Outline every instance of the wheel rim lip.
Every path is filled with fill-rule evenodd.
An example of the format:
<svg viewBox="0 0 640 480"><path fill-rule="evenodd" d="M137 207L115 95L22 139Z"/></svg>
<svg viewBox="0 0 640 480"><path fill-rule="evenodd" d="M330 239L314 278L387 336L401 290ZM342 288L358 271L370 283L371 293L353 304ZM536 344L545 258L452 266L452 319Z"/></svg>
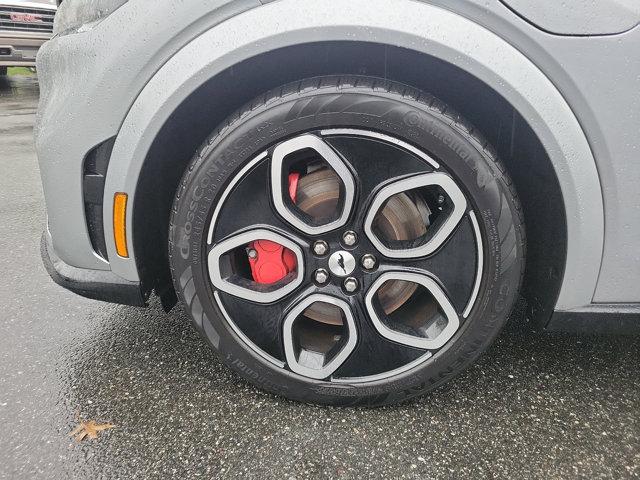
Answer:
<svg viewBox="0 0 640 480"><path fill-rule="evenodd" d="M325 379L327 381L339 383L360 383L375 382L406 373L418 367L437 353L427 350L424 354L402 366L375 374L360 376L342 377L334 377L330 375L342 364L342 362L328 374L323 370L319 370L309 369L305 372L299 369L297 371L289 365L290 372L308 379L317 380ZM400 147L418 156L426 162L429 166L439 169L440 165L427 154L407 143L394 137L377 132L359 129L353 129L342 128L338 129L325 129L318 132L322 137L330 135L352 135L377 139L387 142ZM215 207L214 212L209 225L207 243L212 245L217 217L226 199L233 189L234 186L255 166L262 160L269 156L269 151L265 151L254 157L236 173L225 189ZM474 280L474 291L464 311L465 313L459 317L455 314L458 321L462 318L466 318L475 304L483 273L481 260L482 256L482 238L477 223L477 219L473 210L468 212L474 226L474 236L476 240L476 254L480 261L478 265L476 277ZM289 362L287 357L287 364L271 356L256 345L244 334L225 310L218 294L214 291L216 302L223 312L225 320L230 323L232 328L236 333L240 332L239 336L241 341L245 343L250 349L255 351L259 356L287 372L286 367ZM408 178L430 175L441 175L449 179L456 190L460 192L464 206L461 210L460 218L455 221L454 228L458 225L461 220L466 214L467 203L465 195L452 177L448 174L441 171L414 175ZM374 235L363 228L366 236L381 254L390 258L405 258L401 256L386 255L385 249L393 252L393 249L388 249L378 241ZM358 337L358 332L355 327L349 326L349 338L348 342L353 342L354 346L345 355L346 358L354 350ZM383 284L388 278L378 284L380 277L373 282L378 285L373 284L362 293L363 296L373 295L379 286ZM315 293L311 295L306 295L299 300L296 305L300 304L307 298L319 296L343 301L334 296L321 293ZM341 221L341 218L336 221L317 227L324 231L336 230L340 226L333 226ZM460 327L460 322L458 322L453 333L446 338L440 346L430 346L434 349L443 347L453 337ZM299 287L304 280L304 274L297 276L296 280L297 284L291 288L291 291ZM378 209L373 209L370 204L367 215L373 218ZM349 212L353 205L353 197L349 209L343 208L342 216L349 216ZM292 138L295 139L301 136L311 136L318 139L321 138L309 133L302 133ZM415 249L410 249L411 253L406 258L417 256L412 252L424 247L424 245ZM308 227L306 230L300 229L308 235L317 235L316 231L310 232ZM291 348L292 342L285 340L285 350ZM299 251L293 248L300 265L303 265L298 256ZM350 317L352 314L350 309L344 311L346 317ZM448 232L442 242L438 242L439 245L446 241L446 237L452 233ZM373 321L374 316L368 311L369 318ZM377 198L383 190L379 190L375 196ZM336 357L328 364L335 363ZM271 175L273 177L273 169L270 169ZM291 236L291 231L285 234ZM399 191L405 191L408 189L404 188ZM339 354L340 354L346 349L344 347ZM429 255L431 252L421 255ZM312 300L307 306L314 302ZM340 160L341 165L344 160ZM448 194L450 190L446 188ZM284 296L290 292L288 292L281 296ZM286 315L287 319L291 315ZM442 226L439 230L443 230ZM276 146L273 151L278 147Z"/></svg>
<svg viewBox="0 0 640 480"><path fill-rule="evenodd" d="M462 314L463 318L467 318L476 302L480 289L481 282L484 269L484 249L482 235L480 231L480 228L477 217L473 210L469 212L469 217L471 221L476 242L476 274L471 295Z"/></svg>
<svg viewBox="0 0 640 480"><path fill-rule="evenodd" d="M259 347L253 342L246 335L235 323L228 313L222 302L218 291L214 291L213 294L215 302L223 316L231 328L239 338L242 341L253 351L262 358L282 369L285 369L286 363L270 355Z"/></svg>
<svg viewBox="0 0 640 480"><path fill-rule="evenodd" d="M350 384L359 383L370 383L385 380L394 376L400 375L413 369L414 368L419 366L435 355L428 350L425 354L402 366L382 373L358 377L331 377L331 383L338 383Z"/></svg>
<svg viewBox="0 0 640 480"><path fill-rule="evenodd" d="M323 129L319 132L322 136L337 135L347 135L360 136L368 138L373 138L381 140L402 148L417 156L423 160L436 170L440 168L439 163L434 159L421 150L406 142L395 137L371 130L347 128L332 128L328 129Z"/></svg>

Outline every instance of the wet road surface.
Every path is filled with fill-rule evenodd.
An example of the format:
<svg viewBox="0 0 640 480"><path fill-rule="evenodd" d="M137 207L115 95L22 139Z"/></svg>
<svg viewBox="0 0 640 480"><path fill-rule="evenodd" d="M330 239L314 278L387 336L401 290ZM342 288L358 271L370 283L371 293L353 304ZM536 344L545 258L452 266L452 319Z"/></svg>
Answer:
<svg viewBox="0 0 640 480"><path fill-rule="evenodd" d="M196 333L179 307L166 315L156 301L147 309L111 305L75 296L50 282L39 258L40 235L46 218L31 135L38 92L36 79L0 80L0 296L4 306L0 321L0 478L256 478L260 479L347 478L640 478L640 337L587 337L539 334L531 330L522 314L515 314L499 340L481 360L442 391L406 405L379 409L336 409L296 404L254 389L224 368ZM113 423L116 427L101 434L99 439L78 443L68 436L80 418Z"/></svg>

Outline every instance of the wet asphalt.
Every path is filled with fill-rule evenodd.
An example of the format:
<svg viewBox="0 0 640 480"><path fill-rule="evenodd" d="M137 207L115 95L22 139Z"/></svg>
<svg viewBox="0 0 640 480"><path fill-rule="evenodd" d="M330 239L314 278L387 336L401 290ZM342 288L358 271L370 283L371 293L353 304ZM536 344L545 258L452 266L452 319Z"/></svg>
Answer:
<svg viewBox="0 0 640 480"><path fill-rule="evenodd" d="M39 89L35 78L0 79L0 297L3 307L0 317L0 479L44 478L249 478L266 479L341 478L541 478L640 478L640 337L597 337L536 333L520 308L496 343L478 363L437 393L401 406L376 409L334 409L294 403L256 390L224 367L193 328L180 307L165 315L156 300L146 309L118 306L81 298L58 287L47 276L39 256L40 235L46 220L32 134ZM80 418L115 424L96 439L79 443L68 436Z"/></svg>

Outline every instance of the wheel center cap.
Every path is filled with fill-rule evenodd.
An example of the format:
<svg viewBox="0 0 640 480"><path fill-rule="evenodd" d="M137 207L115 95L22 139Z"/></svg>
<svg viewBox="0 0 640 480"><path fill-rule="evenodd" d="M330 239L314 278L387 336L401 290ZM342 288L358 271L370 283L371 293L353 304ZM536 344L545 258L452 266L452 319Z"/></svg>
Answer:
<svg viewBox="0 0 640 480"><path fill-rule="evenodd" d="M329 268L332 274L336 276L343 277L350 275L354 271L356 264L355 259L352 254L346 251L335 251L329 258L328 262Z"/></svg>

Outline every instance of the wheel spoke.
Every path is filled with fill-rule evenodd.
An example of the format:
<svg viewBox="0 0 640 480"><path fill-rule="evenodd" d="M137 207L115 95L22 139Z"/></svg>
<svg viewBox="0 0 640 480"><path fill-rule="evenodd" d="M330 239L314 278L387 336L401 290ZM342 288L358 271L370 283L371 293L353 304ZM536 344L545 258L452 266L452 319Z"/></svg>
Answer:
<svg viewBox="0 0 640 480"><path fill-rule="evenodd" d="M255 158L235 177L234 181L225 189L213 214L209 229L208 244L218 243L224 239L238 232L260 225L268 226L278 231L286 231L290 229L288 224L280 219L270 206L269 161L266 151Z"/></svg>
<svg viewBox="0 0 640 480"><path fill-rule="evenodd" d="M237 233L214 245L209 251L207 260L210 279L214 287L228 294L243 298L252 302L261 303L269 303L279 300L300 286L304 278L304 258L302 250L299 244L279 233L265 228L256 228ZM290 270L285 263L277 264L275 274L270 272L271 277L263 281L259 276L259 268L269 268L273 264L262 265L258 263L260 259L258 255L259 247L265 244L269 250L264 250L264 255L271 254L270 250L274 250L278 259L289 257ZM252 256L257 257L254 265Z"/></svg>
<svg viewBox="0 0 640 480"><path fill-rule="evenodd" d="M328 377L344 363L356 346L358 335L351 308L347 302L336 297L323 294L311 294L298 301L287 314L283 323L283 336L284 348L287 364L293 372L315 379L323 379ZM329 319L327 322L327 310Z"/></svg>
<svg viewBox="0 0 640 480"><path fill-rule="evenodd" d="M478 269L478 252L481 245L471 222L470 215L466 215L442 246L435 252L427 257L412 259L399 259L389 264L389 268L398 267L412 271L425 272L430 276L436 279L441 286L459 314L461 314L467 305L472 299L474 288L477 283L479 274Z"/></svg>
<svg viewBox="0 0 640 480"><path fill-rule="evenodd" d="M365 308L375 328L379 334L391 341L416 348L432 350L440 348L454 335L460 324L458 314L444 291L436 281L427 274L401 270L383 272L370 287L365 296ZM400 305L384 302L384 294L390 289L410 291L409 298Z"/></svg>
<svg viewBox="0 0 640 480"><path fill-rule="evenodd" d="M354 351L344 363L332 376L333 381L350 383L376 380L398 373L412 365L428 359L431 353L422 349L399 343L387 339L376 330L367 313L363 301L353 302L352 309L355 313L359 337L358 343Z"/></svg>
<svg viewBox="0 0 640 480"><path fill-rule="evenodd" d="M246 301L240 298L217 290L214 295L223 316L242 341L258 354L264 358L281 367L285 365L285 360L281 334L282 305L278 303L270 304L258 304Z"/></svg>
<svg viewBox="0 0 640 480"><path fill-rule="evenodd" d="M360 134L355 134L334 136L331 132L342 132L342 130L330 130L321 132L327 135L324 140L329 144L347 160L354 171L358 181L359 199L357 210L361 210L371 199L372 194L381 186L414 174L433 172L434 167L429 157L423 154L419 156L409 149L416 150L403 142L401 146L383 142L380 138L390 138L371 132L364 132L356 130L344 130L348 132L355 132ZM376 135L372 137L365 137L364 134Z"/></svg>
<svg viewBox="0 0 640 480"><path fill-rule="evenodd" d="M364 228L366 235L379 252L387 257L404 259L428 256L441 247L466 213L467 203L463 193L450 176L442 172L434 172L407 177L387 185L378 191L373 200L364 221ZM423 229L398 235L397 228L389 227L390 219L400 211L408 211L403 205L415 206L416 216L421 215L423 219Z"/></svg>
<svg viewBox="0 0 640 480"><path fill-rule="evenodd" d="M340 156L326 143L320 137L310 134L304 134L276 145L271 155L271 168L270 173L273 204L279 215L294 228L309 235L319 235L345 225L350 215L355 197L355 183L351 172ZM325 189L324 195L315 195L314 190L327 185L331 186Z"/></svg>

